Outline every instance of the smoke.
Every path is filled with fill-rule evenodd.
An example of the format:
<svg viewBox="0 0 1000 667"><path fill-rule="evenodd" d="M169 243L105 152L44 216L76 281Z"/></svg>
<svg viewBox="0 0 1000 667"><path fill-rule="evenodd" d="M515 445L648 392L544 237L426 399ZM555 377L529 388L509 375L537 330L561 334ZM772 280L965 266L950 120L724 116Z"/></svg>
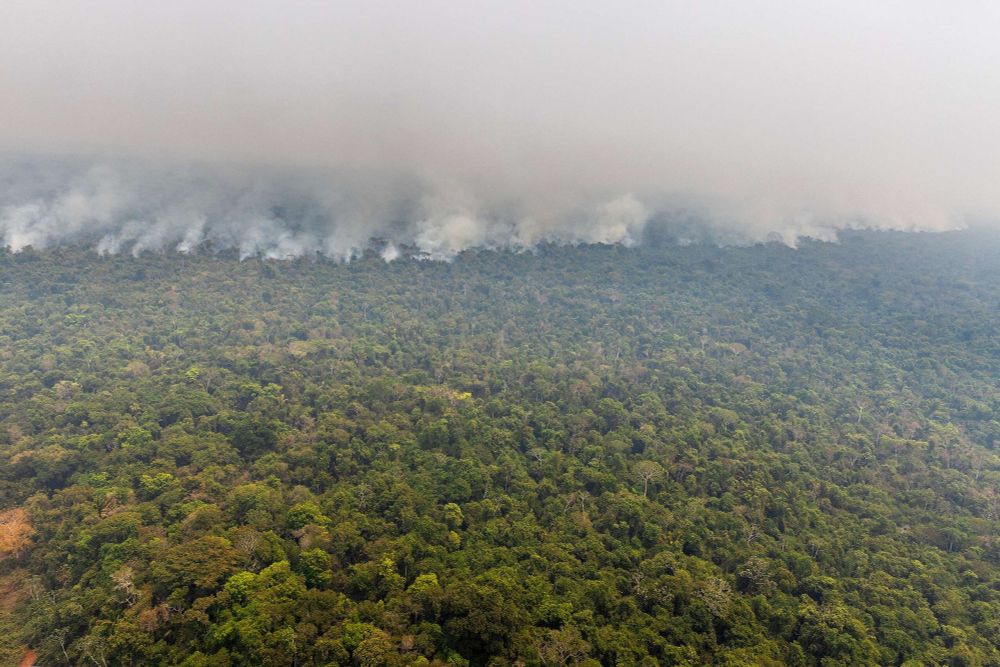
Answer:
<svg viewBox="0 0 1000 667"><path fill-rule="evenodd" d="M406 250L430 259L447 259L469 248L528 249L541 242L631 244L640 240L651 213L631 195L555 211L548 218L537 218L508 207L484 208L481 201L461 191L442 189L391 174L364 174L297 169L254 168L211 165L149 163L135 160L94 163L80 160L23 158L7 161L0 170L0 243L14 251L71 243L90 245L100 253L163 251L192 252L203 247L236 248L242 257L287 258L318 254L346 261L377 245L387 261L398 257Z"/></svg>
<svg viewBox="0 0 1000 667"><path fill-rule="evenodd" d="M317 253L345 260L373 246L388 260L409 252L445 259L468 248L530 248L541 242L638 244L655 226L682 241L739 242L833 237L844 227L944 230L1000 215L1000 124L1000 45L992 33L1000 12L996 3L814 1L575 3L396 1L306 3L269 0L151 3L111 0L80 3L40 0L0 4L0 210L0 243L15 250L79 242L108 253L234 247L247 256L289 257Z"/></svg>

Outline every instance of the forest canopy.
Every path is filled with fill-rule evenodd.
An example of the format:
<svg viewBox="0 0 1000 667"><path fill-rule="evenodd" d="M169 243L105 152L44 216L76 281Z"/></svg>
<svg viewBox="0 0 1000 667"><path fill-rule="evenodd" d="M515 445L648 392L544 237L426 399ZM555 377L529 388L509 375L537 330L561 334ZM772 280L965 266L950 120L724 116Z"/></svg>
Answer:
<svg viewBox="0 0 1000 667"><path fill-rule="evenodd" d="M74 247L0 254L0 661L15 665L25 645L38 654L38 665L181 665L185 667L375 665L790 665L824 667L856 665L1000 665L1000 238L984 231L935 234L844 232L839 241L728 247L651 242L636 248L604 245L542 246L532 253L465 251L449 262L367 256L346 264L312 256L284 261L237 258L227 251L106 256Z"/></svg>

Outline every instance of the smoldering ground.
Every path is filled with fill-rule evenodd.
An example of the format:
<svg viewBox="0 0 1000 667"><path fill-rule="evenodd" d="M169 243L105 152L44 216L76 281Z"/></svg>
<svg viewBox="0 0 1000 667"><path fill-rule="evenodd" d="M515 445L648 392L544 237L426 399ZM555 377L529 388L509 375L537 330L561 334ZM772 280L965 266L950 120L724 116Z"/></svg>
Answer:
<svg viewBox="0 0 1000 667"><path fill-rule="evenodd" d="M139 161L23 157L8 160L0 170L0 239L12 251L71 243L86 244L103 253L173 250L186 253L204 246L238 249L241 255L285 258L315 254L347 260L374 246L389 260L404 252L414 252L435 259L446 259L467 248L528 249L540 242L633 244L640 239L651 213L630 194L603 201L579 199L574 206L540 219L517 202L486 202L455 186L442 188L405 174L353 172Z"/></svg>

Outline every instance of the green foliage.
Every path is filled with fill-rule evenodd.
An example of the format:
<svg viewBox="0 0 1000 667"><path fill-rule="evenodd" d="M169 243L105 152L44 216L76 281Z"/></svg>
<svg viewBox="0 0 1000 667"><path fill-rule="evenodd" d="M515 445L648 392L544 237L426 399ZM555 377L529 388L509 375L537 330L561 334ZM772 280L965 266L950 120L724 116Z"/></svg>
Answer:
<svg viewBox="0 0 1000 667"><path fill-rule="evenodd" d="M318 587L328 584L332 579L333 575L331 571L332 556L321 548L313 548L304 551L299 554L297 569L302 575L307 585L311 587Z"/></svg>
<svg viewBox="0 0 1000 667"><path fill-rule="evenodd" d="M319 507L312 501L297 504L290 508L287 515L287 523L289 528L295 530L301 529L310 524L317 525L324 525L328 524L330 520L324 515Z"/></svg>
<svg viewBox="0 0 1000 667"><path fill-rule="evenodd" d="M70 249L0 256L0 508L22 508L32 531L0 557L0 569L24 589L1 626L39 652L38 664L181 665L188 667L403 665L1000 665L1000 285L996 239L972 232L950 235L848 234L837 244L727 248L673 245L544 247L536 253L467 253L450 263L364 258L346 265L308 258L280 264L216 254L107 257Z"/></svg>

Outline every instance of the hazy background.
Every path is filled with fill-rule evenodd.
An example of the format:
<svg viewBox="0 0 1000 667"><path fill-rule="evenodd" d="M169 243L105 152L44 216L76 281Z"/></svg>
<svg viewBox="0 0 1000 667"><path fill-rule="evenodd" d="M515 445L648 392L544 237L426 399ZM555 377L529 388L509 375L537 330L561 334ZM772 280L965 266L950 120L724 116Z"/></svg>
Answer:
<svg viewBox="0 0 1000 667"><path fill-rule="evenodd" d="M277 257L313 252L350 257L374 235L388 240L387 257L405 243L442 258L468 247L528 247L539 241L637 243L650 220L679 221L725 239L829 237L843 225L940 230L997 219L1000 204L1000 5L991 2L883 1L499 2L381 1L337 2L145 0L5 0L0 8L0 244L16 248L82 241L105 251L192 248L206 239Z"/></svg>

